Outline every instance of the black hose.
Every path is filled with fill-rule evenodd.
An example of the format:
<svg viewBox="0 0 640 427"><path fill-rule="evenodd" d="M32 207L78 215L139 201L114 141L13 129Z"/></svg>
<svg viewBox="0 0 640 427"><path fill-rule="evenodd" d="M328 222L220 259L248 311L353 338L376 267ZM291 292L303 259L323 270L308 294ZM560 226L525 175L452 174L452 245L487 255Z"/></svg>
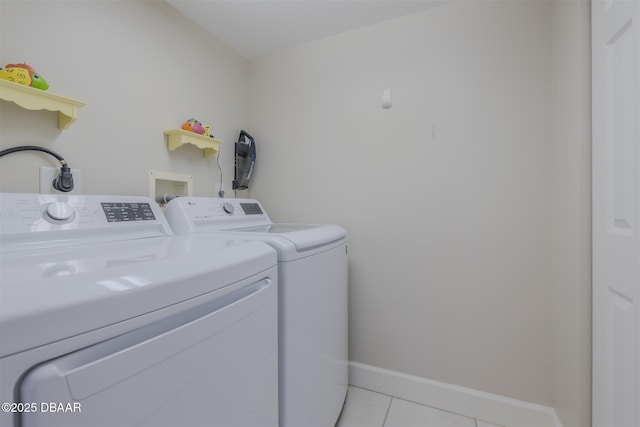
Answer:
<svg viewBox="0 0 640 427"><path fill-rule="evenodd" d="M25 151L40 151L48 154L54 157L58 160L63 164L67 164L63 157L59 154L49 149L43 147L27 145L28 146L19 146L13 147L6 149L0 151L0 157L16 152Z"/></svg>
<svg viewBox="0 0 640 427"><path fill-rule="evenodd" d="M38 146L27 145L25 146L21 146L11 147L0 151L0 157L17 152L26 151L39 151L50 155L56 158L60 162L61 166L60 174L53 180L52 186L57 190L64 192L69 192L73 190L74 186L73 179L70 168L64 158L59 154L49 149Z"/></svg>

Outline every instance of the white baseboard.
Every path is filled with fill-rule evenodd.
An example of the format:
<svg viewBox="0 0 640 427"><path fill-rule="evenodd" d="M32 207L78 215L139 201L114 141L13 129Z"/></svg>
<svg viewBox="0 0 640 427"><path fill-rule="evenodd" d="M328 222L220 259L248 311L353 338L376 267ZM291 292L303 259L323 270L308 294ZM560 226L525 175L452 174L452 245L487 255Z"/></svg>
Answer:
<svg viewBox="0 0 640 427"><path fill-rule="evenodd" d="M530 403L506 397L450 384L379 368L355 362L349 362L349 383L355 386L459 414L502 426L511 427L563 427L554 409L546 406Z"/></svg>

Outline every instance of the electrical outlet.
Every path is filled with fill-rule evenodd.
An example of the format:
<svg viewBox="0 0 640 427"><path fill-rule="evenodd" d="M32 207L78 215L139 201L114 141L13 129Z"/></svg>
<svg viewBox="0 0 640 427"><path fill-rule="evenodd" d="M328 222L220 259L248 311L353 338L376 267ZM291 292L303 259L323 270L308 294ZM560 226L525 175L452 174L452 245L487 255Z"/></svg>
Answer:
<svg viewBox="0 0 640 427"><path fill-rule="evenodd" d="M56 168L40 166L40 177L39 192L44 194L51 193L61 193L53 188L52 182L60 172L60 168ZM74 187L72 191L64 194L81 194L81 170L71 168L71 172L73 177Z"/></svg>

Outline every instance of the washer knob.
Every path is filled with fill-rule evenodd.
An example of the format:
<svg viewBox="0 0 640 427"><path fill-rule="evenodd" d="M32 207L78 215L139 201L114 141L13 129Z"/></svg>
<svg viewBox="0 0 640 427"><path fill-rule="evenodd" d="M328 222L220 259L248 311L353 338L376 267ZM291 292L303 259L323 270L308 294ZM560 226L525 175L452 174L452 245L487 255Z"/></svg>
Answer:
<svg viewBox="0 0 640 427"><path fill-rule="evenodd" d="M229 202L224 202L222 206L223 211L228 214L233 214L234 212L234 206Z"/></svg>
<svg viewBox="0 0 640 427"><path fill-rule="evenodd" d="M59 221L64 221L72 219L74 215L74 210L69 204L62 202L55 202L48 205L46 209L46 213L51 219Z"/></svg>

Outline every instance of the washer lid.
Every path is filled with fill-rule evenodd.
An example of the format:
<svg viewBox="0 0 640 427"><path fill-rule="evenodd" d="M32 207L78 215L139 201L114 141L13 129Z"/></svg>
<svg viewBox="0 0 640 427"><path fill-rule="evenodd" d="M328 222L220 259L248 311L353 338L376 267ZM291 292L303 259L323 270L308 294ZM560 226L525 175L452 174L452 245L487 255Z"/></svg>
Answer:
<svg viewBox="0 0 640 427"><path fill-rule="evenodd" d="M52 249L14 252L0 254L0 269L2 273L0 289L0 357L94 330L161 309L222 288L275 266L277 262L275 250L260 242L210 236L195 236L158 237Z"/></svg>
<svg viewBox="0 0 640 427"><path fill-rule="evenodd" d="M249 233L254 236L262 234L267 238L278 237L285 239L293 244L297 252L303 252L330 245L336 242L342 241L346 239L346 231L337 225L313 224L279 223L262 226L233 229L228 232Z"/></svg>
<svg viewBox="0 0 640 427"><path fill-rule="evenodd" d="M265 226L251 227L244 229L249 232L260 232L277 234L281 234L305 230L316 229L314 228L324 227L324 225L306 224L297 224L282 223L278 224L273 224ZM239 229L237 230L242 231L243 229Z"/></svg>

